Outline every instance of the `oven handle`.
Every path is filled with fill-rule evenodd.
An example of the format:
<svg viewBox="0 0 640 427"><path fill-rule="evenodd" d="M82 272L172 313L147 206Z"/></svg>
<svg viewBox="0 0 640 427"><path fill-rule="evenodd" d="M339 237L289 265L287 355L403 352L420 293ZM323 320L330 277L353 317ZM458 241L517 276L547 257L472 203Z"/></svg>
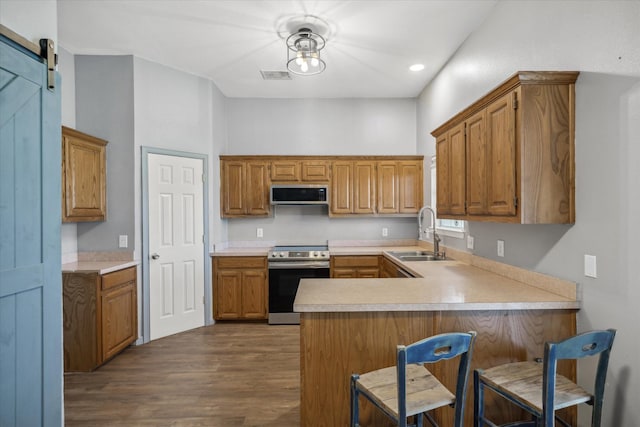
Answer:
<svg viewBox="0 0 640 427"><path fill-rule="evenodd" d="M268 263L268 268L271 269L326 269L330 268L329 262L323 261L317 262L312 261L308 262L272 262Z"/></svg>

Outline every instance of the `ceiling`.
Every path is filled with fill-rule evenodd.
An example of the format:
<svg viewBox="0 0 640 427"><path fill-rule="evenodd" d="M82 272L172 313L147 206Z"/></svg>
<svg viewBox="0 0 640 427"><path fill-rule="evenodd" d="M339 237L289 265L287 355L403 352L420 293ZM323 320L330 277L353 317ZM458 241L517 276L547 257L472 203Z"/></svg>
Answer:
<svg viewBox="0 0 640 427"><path fill-rule="evenodd" d="M58 0L59 45L74 54L103 55L133 55L196 75L210 78L227 97L307 98L416 97L464 41L484 20L498 0L355 0L348 1L308 0L287 1L201 0L108 0L94 1ZM321 53L327 65L325 73L313 76L292 76L291 80L277 81L263 79L259 70L286 71L287 52L284 37L301 22L316 22L327 37L326 47ZM423 62L425 69L419 72L409 71L409 65Z"/></svg>

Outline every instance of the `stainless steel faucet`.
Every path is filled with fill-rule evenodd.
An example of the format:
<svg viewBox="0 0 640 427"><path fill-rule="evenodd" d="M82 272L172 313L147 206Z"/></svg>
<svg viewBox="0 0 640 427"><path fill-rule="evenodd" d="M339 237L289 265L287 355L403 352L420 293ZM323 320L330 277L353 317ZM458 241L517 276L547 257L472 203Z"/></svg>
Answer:
<svg viewBox="0 0 640 427"><path fill-rule="evenodd" d="M439 257L440 255L439 245L441 240L439 236L436 231L436 218L435 211L429 206L423 206L420 210L418 214L418 224L419 240L426 232L423 228L422 220L425 211L427 210L431 212L433 228L433 248L434 256Z"/></svg>

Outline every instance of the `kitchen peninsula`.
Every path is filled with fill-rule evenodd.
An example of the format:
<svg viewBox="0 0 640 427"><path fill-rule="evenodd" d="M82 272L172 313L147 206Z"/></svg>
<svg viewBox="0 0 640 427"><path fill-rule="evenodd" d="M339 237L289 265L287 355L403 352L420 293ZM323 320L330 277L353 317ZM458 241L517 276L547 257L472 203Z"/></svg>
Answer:
<svg viewBox="0 0 640 427"><path fill-rule="evenodd" d="M335 426L349 425L349 378L352 373L362 373L395 364L395 352L397 344L408 344L439 333L474 330L478 333L471 368L486 368L505 363L542 357L544 341L564 339L576 333L576 313L580 306L576 296L575 284L535 273L508 267L506 271L499 271L501 264L467 255L465 261L407 262L400 265L420 278L356 279L306 279L301 281L293 309L301 314L301 426ZM456 376L456 360L436 364L431 372L453 390ZM362 425L373 426L391 425L384 415L371 410L367 402L362 402L360 420ZM514 409L503 402L492 400L487 406L499 422L518 416ZM464 425L472 425L473 409L472 381L470 379ZM443 426L451 425L452 409L444 408L435 414ZM559 372L575 380L575 363L559 364ZM569 420L576 421L576 411L567 413Z"/></svg>

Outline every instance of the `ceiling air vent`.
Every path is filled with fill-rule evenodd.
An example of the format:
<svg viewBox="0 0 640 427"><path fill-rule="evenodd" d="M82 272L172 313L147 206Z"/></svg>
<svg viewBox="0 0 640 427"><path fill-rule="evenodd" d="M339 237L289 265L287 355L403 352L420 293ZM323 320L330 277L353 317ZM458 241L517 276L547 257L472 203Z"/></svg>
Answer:
<svg viewBox="0 0 640 427"><path fill-rule="evenodd" d="M291 80L291 77L288 71L269 71L261 70L260 73L261 73L264 80Z"/></svg>

